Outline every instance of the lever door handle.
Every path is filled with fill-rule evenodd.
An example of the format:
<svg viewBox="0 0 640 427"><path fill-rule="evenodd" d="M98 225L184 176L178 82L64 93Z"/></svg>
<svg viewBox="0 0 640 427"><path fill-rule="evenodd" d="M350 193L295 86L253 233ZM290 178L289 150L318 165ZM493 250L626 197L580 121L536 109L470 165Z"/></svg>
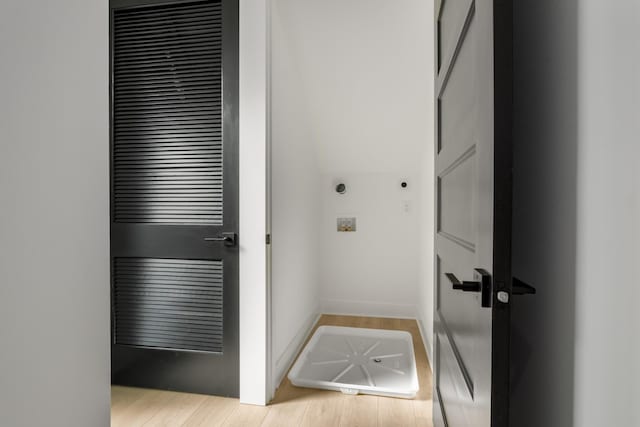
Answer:
<svg viewBox="0 0 640 427"><path fill-rule="evenodd" d="M208 242L214 242L212 241L220 242L224 242L225 246L235 246L236 244L236 234L232 232L224 232L218 237L204 237L204 240Z"/></svg>
<svg viewBox="0 0 640 427"><path fill-rule="evenodd" d="M522 281L517 278L513 277L512 284L512 291L513 295L517 295L536 294L536 288Z"/></svg>
<svg viewBox="0 0 640 427"><path fill-rule="evenodd" d="M466 281L460 282L457 278L453 273L444 273L452 284L454 290L461 290L465 292L481 292L481 282L476 282Z"/></svg>
<svg viewBox="0 0 640 427"><path fill-rule="evenodd" d="M465 292L472 292L481 293L481 307L491 307L492 301L492 281L491 276L485 269L476 268L474 271L474 277L475 281L462 281L461 283L453 273L445 273L446 276L452 284L453 289Z"/></svg>

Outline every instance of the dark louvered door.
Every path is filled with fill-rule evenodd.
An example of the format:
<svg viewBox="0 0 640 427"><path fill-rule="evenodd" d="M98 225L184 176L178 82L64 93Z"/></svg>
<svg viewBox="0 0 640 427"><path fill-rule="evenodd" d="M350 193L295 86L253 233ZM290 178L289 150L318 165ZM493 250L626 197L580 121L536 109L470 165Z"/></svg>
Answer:
<svg viewBox="0 0 640 427"><path fill-rule="evenodd" d="M117 384L231 396L237 396L239 387L238 350L238 119L238 0L196 1L111 0L111 51L112 87L111 118L111 158L112 350L112 381Z"/></svg>

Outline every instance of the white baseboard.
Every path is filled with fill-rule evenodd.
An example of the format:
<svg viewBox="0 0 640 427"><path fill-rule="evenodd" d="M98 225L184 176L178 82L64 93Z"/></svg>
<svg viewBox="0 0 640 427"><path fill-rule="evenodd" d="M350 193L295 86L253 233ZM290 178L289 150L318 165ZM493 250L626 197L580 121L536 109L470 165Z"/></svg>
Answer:
<svg viewBox="0 0 640 427"><path fill-rule="evenodd" d="M289 343L281 355L278 356L275 363L274 374L275 382L272 388L275 390L281 383L290 367L291 367L296 357L300 351L306 339L315 325L318 321L321 315L320 313L314 313L308 317L306 321L302 325L294 337Z"/></svg>
<svg viewBox="0 0 640 427"><path fill-rule="evenodd" d="M322 298L321 301L321 311L325 314L362 316L397 318L416 318L416 306L412 304L401 304L359 301L339 300Z"/></svg>
<svg viewBox="0 0 640 427"><path fill-rule="evenodd" d="M425 329L421 319L417 318L416 320L418 325L427 356L430 368L433 373L433 366L432 347L432 343L428 341L427 336L425 333Z"/></svg>

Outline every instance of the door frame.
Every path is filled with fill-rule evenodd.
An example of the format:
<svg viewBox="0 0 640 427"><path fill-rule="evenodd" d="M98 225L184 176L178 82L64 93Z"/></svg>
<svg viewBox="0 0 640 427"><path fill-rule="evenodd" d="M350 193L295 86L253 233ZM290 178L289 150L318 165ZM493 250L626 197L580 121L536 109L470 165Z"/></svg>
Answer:
<svg viewBox="0 0 640 427"><path fill-rule="evenodd" d="M257 26L259 31L264 31L265 43L255 47L254 54L262 57L258 64L265 66L266 82L264 97L266 105L265 115L266 119L265 136L265 186L266 192L265 217L265 235L271 237L272 214L271 207L272 186L271 127L271 17L273 6L273 0L240 0L241 20L243 4L251 5L257 9L252 23ZM267 290L266 297L266 315L267 319L266 342L266 370L265 374L266 396L267 403L273 398L276 390L280 384L276 375L277 370L276 365L278 355L274 354L272 322L272 302L271 245L267 243L265 255L266 265L265 286ZM431 370L433 362L433 342L429 342L420 318L416 316L417 321ZM443 0L433 0L435 9ZM432 229L432 247L435 240L435 234ZM242 286L242 257L241 259L241 290ZM240 31L242 40L243 29L241 22ZM241 141L242 139L242 119L241 121ZM241 378L243 364L241 360ZM242 400L242 385L241 387L241 402ZM241 311L241 325L243 320ZM242 78L241 80L241 93L242 91ZM433 16L427 18L433 20ZM434 49L434 55L438 51ZM259 26L265 25L264 29ZM243 47L241 42L241 53ZM435 145L435 138L432 143ZM437 73L433 73L436 78Z"/></svg>
<svg viewBox="0 0 640 427"><path fill-rule="evenodd" d="M510 383L509 370L493 368L499 366L510 366L511 301L506 305L497 300L498 291L506 292L512 299L512 239L513 137L513 0L493 0L494 6L494 144L494 220L493 299L493 311L492 328L501 339L492 338L492 426L509 426L509 405Z"/></svg>
<svg viewBox="0 0 640 427"><path fill-rule="evenodd" d="M270 373L271 355L271 333L270 310L271 290L269 281L268 248L266 237L268 230L268 176L269 122L270 118L268 72L270 66L269 41L270 0L239 0L239 67L240 71L239 90L239 129L239 234L243 237L239 243L240 311L240 402L246 404L267 405L272 397Z"/></svg>

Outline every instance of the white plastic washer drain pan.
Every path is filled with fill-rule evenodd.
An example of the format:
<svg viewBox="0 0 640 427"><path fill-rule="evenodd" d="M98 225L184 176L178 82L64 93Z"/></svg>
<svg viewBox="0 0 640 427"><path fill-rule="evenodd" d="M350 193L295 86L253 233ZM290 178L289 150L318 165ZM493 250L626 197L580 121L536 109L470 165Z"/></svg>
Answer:
<svg viewBox="0 0 640 427"><path fill-rule="evenodd" d="M320 326L303 350L287 377L297 386L333 390L349 394L369 394L405 398L414 398L419 389L412 338L410 333L402 331L326 326Z"/></svg>

